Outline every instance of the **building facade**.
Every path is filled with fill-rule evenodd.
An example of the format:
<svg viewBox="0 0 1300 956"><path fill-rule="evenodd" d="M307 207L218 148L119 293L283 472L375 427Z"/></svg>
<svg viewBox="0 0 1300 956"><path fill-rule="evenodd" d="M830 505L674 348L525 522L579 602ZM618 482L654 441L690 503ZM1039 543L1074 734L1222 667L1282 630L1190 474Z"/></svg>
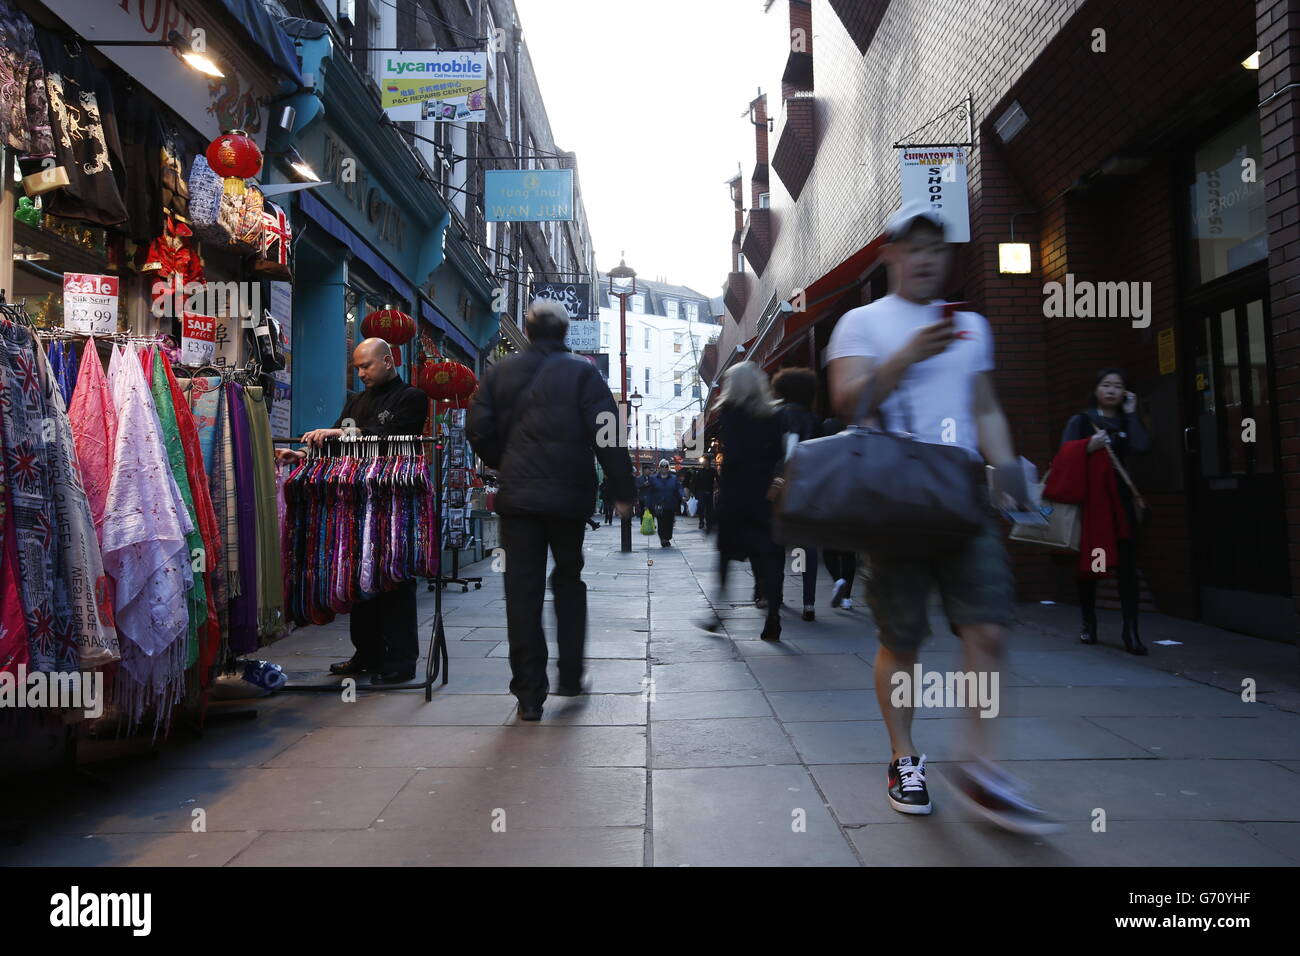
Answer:
<svg viewBox="0 0 1300 956"><path fill-rule="evenodd" d="M707 297L689 288L636 278L637 294L628 297L626 329L627 395L640 395L640 407L628 411L631 447L635 456L639 447L641 461L657 463L661 458L682 455L683 437L689 435L704 406L707 390L698 371L704 348L720 334ZM608 277L599 277L600 365L617 399L623 393L620 384L620 305L618 297L610 296Z"/></svg>
<svg viewBox="0 0 1300 956"><path fill-rule="evenodd" d="M947 297L971 302L993 325L997 366L995 381L1020 452L1045 468L1068 418L1083 407L1097 368L1123 366L1154 442L1133 471L1156 516L1142 543L1143 596L1167 613L1293 643L1300 578L1300 318L1296 165L1299 5L1294 0L1129 4L1112 0L986 3L788 0L769 6L768 21L788 52L770 66L772 99L750 103L757 144L748 194L741 176L730 185L736 226L724 299L728 310L717 352L704 370L711 381L732 362L748 357L772 369L795 363L818 367L832 328L844 311L886 294L878 253L883 225L901 200L897 144L967 144L970 240L958 249ZM1020 598L1073 601L1070 561L1014 546ZM1029 273L1001 272L999 244L1029 243ZM1084 288L1109 296L1109 309L1084 304Z"/></svg>

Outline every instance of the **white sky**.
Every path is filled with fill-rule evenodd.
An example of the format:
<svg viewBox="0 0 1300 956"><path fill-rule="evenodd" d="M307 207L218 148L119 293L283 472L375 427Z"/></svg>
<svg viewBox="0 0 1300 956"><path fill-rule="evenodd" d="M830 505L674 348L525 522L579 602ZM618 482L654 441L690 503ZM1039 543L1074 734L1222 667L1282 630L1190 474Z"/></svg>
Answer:
<svg viewBox="0 0 1300 956"><path fill-rule="evenodd" d="M748 207L749 178L755 161L753 128L743 112L762 86L771 109L779 109L779 81L787 46L788 8L782 1L763 14L763 0L515 0L557 146L577 153L578 169L599 269L617 266L621 250L640 276L689 286L708 296L719 295L727 273L734 219L726 184L741 163Z"/></svg>

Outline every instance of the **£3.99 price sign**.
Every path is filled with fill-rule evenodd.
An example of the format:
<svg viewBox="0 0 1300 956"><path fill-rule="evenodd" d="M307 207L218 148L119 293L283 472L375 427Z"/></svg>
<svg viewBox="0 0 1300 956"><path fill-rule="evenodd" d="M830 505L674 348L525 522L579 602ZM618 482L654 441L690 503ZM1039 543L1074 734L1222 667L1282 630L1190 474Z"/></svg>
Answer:
<svg viewBox="0 0 1300 956"><path fill-rule="evenodd" d="M117 310L119 290L119 277L92 274L64 273L64 327L70 331L101 335L114 333L117 329Z"/></svg>
<svg viewBox="0 0 1300 956"><path fill-rule="evenodd" d="M183 328L181 352L181 364L188 366L197 366L214 362L216 334L216 321L214 317L185 312L183 316Z"/></svg>

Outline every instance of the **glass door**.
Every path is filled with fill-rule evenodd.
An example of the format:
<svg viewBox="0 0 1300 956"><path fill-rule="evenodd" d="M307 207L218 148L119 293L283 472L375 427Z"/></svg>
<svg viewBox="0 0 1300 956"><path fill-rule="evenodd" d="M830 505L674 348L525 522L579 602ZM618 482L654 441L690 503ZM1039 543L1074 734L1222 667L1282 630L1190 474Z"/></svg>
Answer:
<svg viewBox="0 0 1300 956"><path fill-rule="evenodd" d="M1269 354L1269 322L1266 296L1260 290L1199 308L1188 331L1191 353L1186 382L1192 423L1184 432L1184 449L1189 461L1194 498L1193 525L1200 588L1278 595L1289 592L1287 545L1282 482L1278 469L1277 440L1271 396L1272 369Z"/></svg>

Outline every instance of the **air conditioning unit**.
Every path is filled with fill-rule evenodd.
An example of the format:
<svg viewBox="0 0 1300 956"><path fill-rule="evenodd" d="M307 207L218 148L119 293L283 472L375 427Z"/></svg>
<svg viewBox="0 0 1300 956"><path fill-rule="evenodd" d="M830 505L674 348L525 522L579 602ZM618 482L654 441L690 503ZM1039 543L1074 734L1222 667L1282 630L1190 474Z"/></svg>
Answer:
<svg viewBox="0 0 1300 956"><path fill-rule="evenodd" d="M356 24L356 0L337 0L337 19L340 25L345 28L350 29L354 28Z"/></svg>

